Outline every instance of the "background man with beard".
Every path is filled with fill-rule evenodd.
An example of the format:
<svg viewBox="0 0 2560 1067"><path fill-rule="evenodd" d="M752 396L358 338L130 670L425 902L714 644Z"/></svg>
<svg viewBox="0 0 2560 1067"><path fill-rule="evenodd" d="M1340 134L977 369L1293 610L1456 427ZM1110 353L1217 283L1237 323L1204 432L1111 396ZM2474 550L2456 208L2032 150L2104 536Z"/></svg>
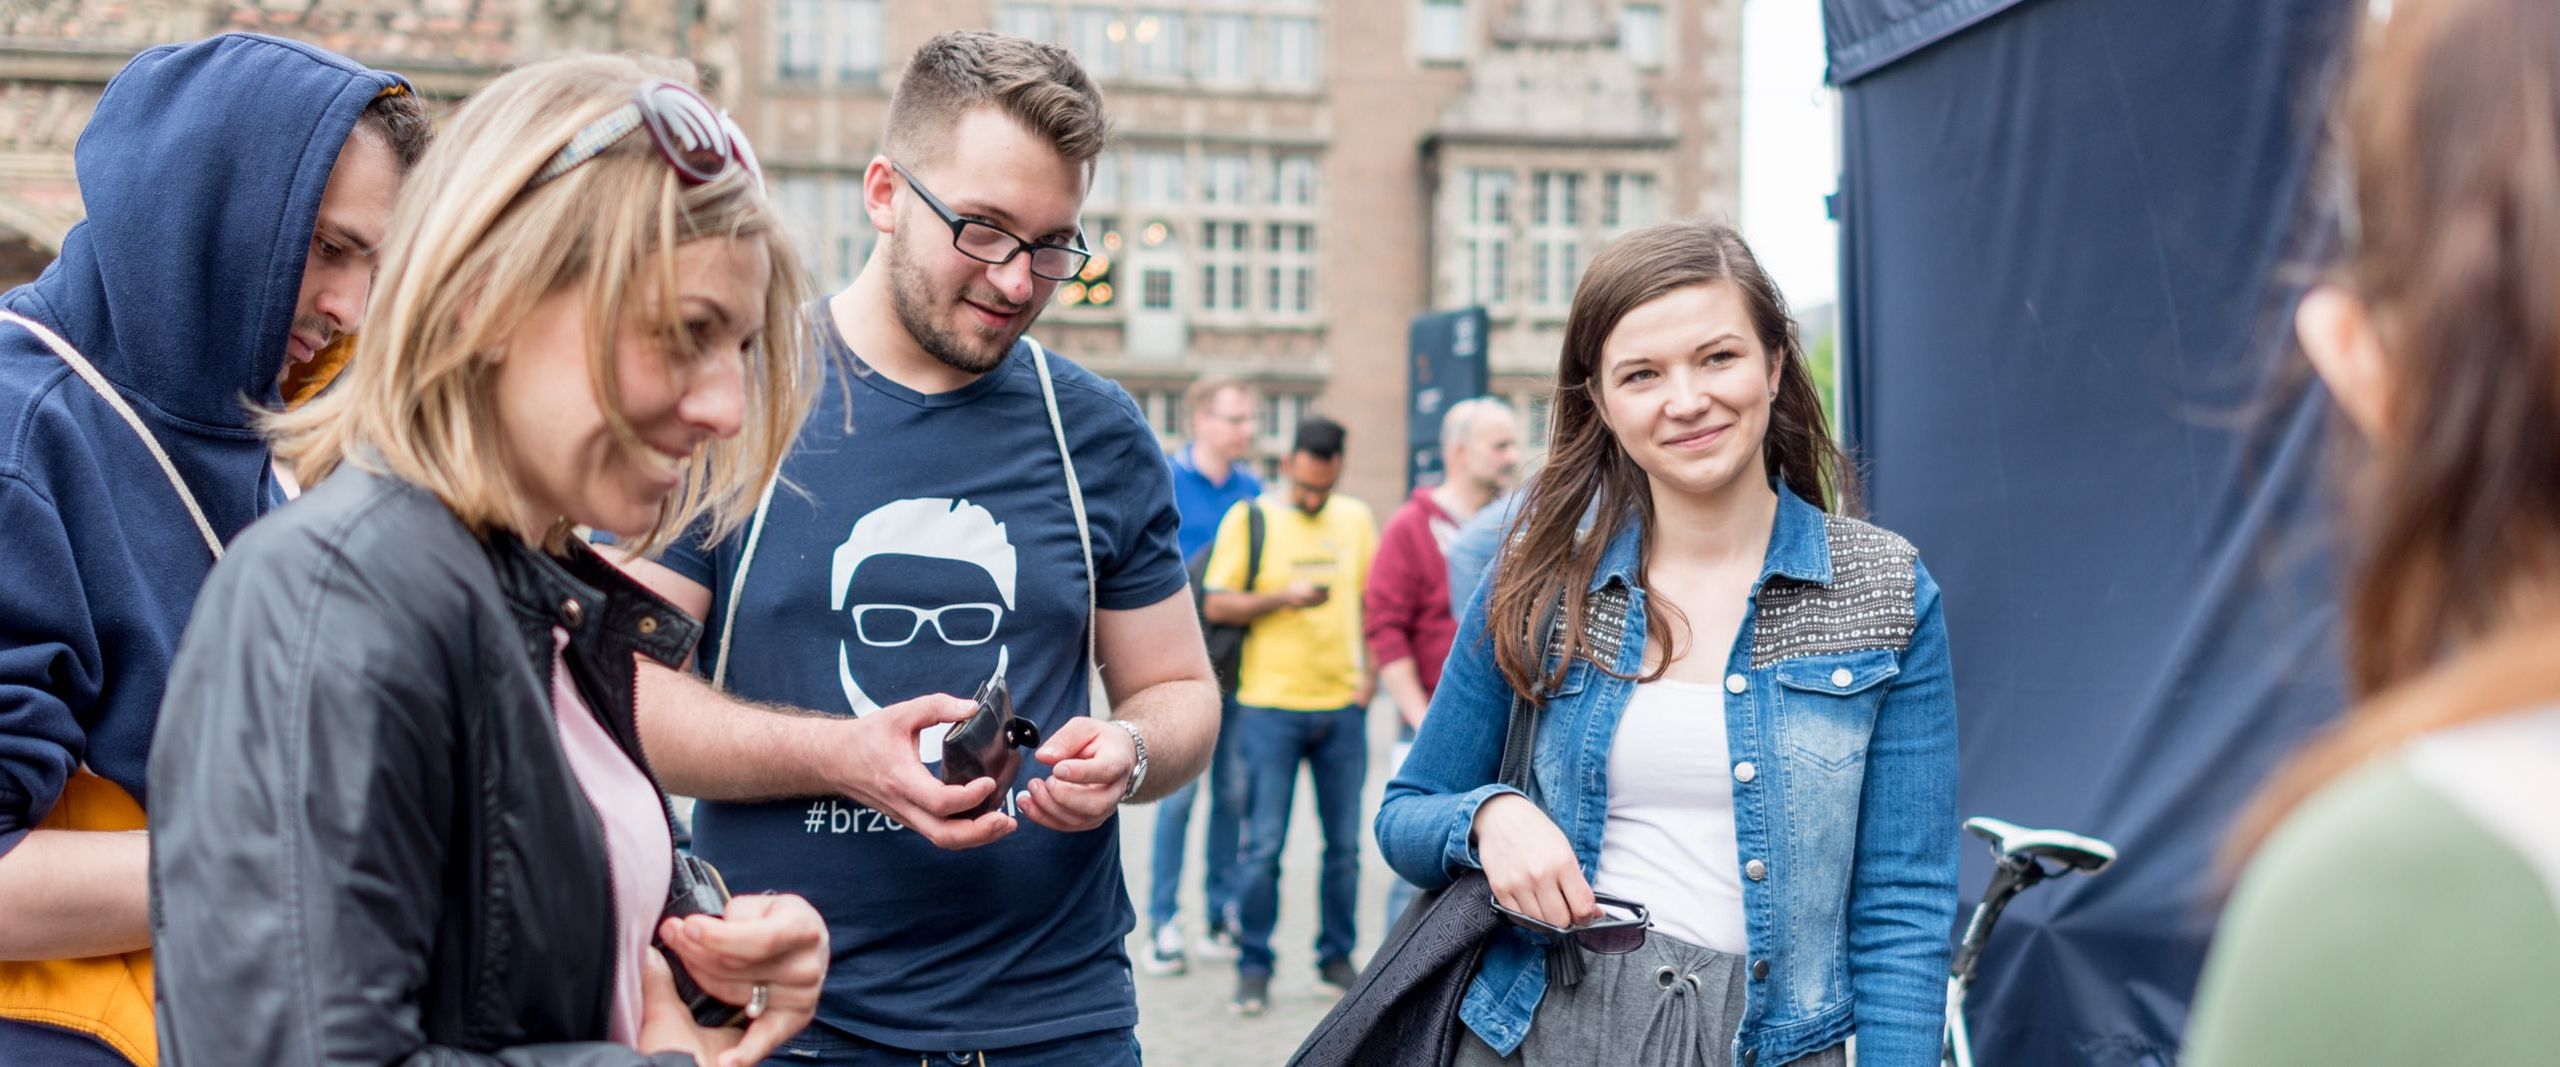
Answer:
<svg viewBox="0 0 2560 1067"><path fill-rule="evenodd" d="M1111 383L1039 348L1022 335L1056 288L1087 259L1077 219L1107 129L1098 90L1064 49L983 31L958 31L927 41L897 84L883 154L865 172L865 206L881 240L857 280L813 311L836 362L860 368L827 390L769 502L750 529L714 547L685 542L633 571L708 624L698 666L722 688L644 665L639 708L645 746L669 790L698 797L695 849L722 869L733 890L800 892L829 915L835 956L816 1023L787 1049L791 1062L912 1065L922 1058L1065 1064L1137 1064L1135 993L1122 940L1134 923L1118 856L1116 805L1163 795L1198 773L1215 738L1218 700L1176 546L1177 517L1164 458L1134 401ZM968 701L930 694L867 713L849 689L892 700L925 683L942 693L970 693L989 672L972 614L937 609L986 596L988 571L947 559L870 557L835 582L836 553L862 522L934 523L916 501L984 510L1013 564L1011 604L999 624L1016 710L1047 738L1016 782L942 786L919 759L919 734L967 715ZM1113 721L1089 716L1088 665L1098 659ZM951 819L1002 786L1016 803L969 821ZM1088 560L1061 448L1070 454L1091 546ZM855 644L864 648L859 686L848 686ZM875 693L874 677L908 680Z"/></svg>
<svg viewBox="0 0 2560 1067"><path fill-rule="evenodd" d="M1445 413L1440 436L1446 471L1441 485L1418 488L1385 524L1365 591L1363 618L1367 645L1382 687L1394 703L1400 720L1392 766L1400 768L1437 685L1456 630L1453 599L1446 554L1464 525L1514 483L1520 462L1518 422L1500 401L1478 398L1456 403ZM1400 879L1391 881L1386 920L1390 927L1418 890Z"/></svg>

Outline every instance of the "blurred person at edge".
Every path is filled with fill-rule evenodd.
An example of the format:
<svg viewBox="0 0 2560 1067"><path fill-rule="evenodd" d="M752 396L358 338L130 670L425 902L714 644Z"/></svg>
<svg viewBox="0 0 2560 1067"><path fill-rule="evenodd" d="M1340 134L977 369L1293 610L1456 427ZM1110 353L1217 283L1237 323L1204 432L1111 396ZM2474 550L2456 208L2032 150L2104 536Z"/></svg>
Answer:
<svg viewBox="0 0 2560 1067"><path fill-rule="evenodd" d="M1182 556L1196 571L1228 509L1262 494L1262 481L1252 472L1256 396L1250 388L1231 378L1208 376L1195 381L1184 396L1192 437L1167 455L1180 522L1178 542ZM1231 958L1238 952L1236 906L1241 878L1237 864L1244 802L1244 770L1234 751L1235 694L1222 690L1219 738L1207 777L1211 793L1205 828L1203 886L1206 910L1203 955ZM1176 917L1191 813L1201 785L1195 780L1160 801L1152 846L1148 922L1148 954L1141 964L1153 975L1178 974L1188 970L1186 944Z"/></svg>
<svg viewBox="0 0 2560 1067"><path fill-rule="evenodd" d="M1248 626L1238 671L1236 749L1247 775L1237 989L1230 1008L1254 1016L1268 1009L1284 845L1301 763L1310 771L1323 847L1318 893L1320 921L1315 947L1318 984L1339 993L1354 982L1360 803L1367 768L1366 713L1377 679L1361 640L1361 590L1376 550L1376 523L1366 503L1335 491L1345 464L1346 431L1331 419L1313 415L1298 422L1282 471L1287 483L1250 506L1232 509L1221 523L1203 574L1204 612L1213 622ZM1262 567L1249 575L1250 517L1258 509L1267 528Z"/></svg>
<svg viewBox="0 0 2560 1067"><path fill-rule="evenodd" d="M2560 510L2560 144L2560 8L2540 0L2399 0L2385 20L2366 22L2335 125L2353 185L2342 261L2296 308L2299 343L2352 428L2348 475L2352 556L2342 618L2357 707L2277 773L2241 819L2228 858L2244 865L2204 970L2184 1061L2196 1065L2549 1062L2560 1044L2560 824Z"/></svg>
<svg viewBox="0 0 2560 1067"><path fill-rule="evenodd" d="M1510 490L1519 473L1521 448L1518 422L1508 407L1493 399L1475 398L1453 404L1443 417L1439 440L1446 473L1440 485L1421 487L1386 521L1364 594L1364 634L1384 692L1393 700L1400 720L1391 766L1400 768L1438 682L1456 630L1454 614L1465 602L1453 602L1448 554L1466 523ZM1391 926L1418 892L1411 883L1397 878L1389 887L1385 921Z"/></svg>
<svg viewBox="0 0 2560 1067"><path fill-rule="evenodd" d="M783 470L787 482L748 528L717 539L688 536L628 568L710 627L695 675L643 665L640 719L650 758L676 791L697 797L693 845L740 889L803 892L828 917L836 960L815 1024L783 1050L788 1063L913 1065L921 1058L1072 1064L1136 1064L1137 1003L1125 939L1135 923L1120 863L1117 811L1182 786L1208 762L1217 729L1217 693L1175 538L1179 521L1161 443L1128 393L1026 336L1057 288L1089 259L1078 216L1109 131L1101 94L1069 51L1013 35L962 29L923 42L896 84L882 153L864 171L864 206L881 239L853 283L809 308L822 351L859 370L830 385ZM975 706L962 698L993 677L1006 678L1015 714L1043 736L1010 781L939 782L944 735ZM1091 680L1097 664L1110 709L1100 717Z"/></svg>
<svg viewBox="0 0 2560 1067"><path fill-rule="evenodd" d="M77 144L76 169L85 216L40 277L1 298L0 392L0 758L0 970L0 1063L148 1064L155 1056L147 907L148 818L163 814L145 781L150 739L182 628L222 544L288 496L254 427L255 409L287 402L279 383L359 323L368 300L372 267L400 184L430 135L423 107L404 79L305 44L245 33L143 50L108 83Z"/></svg>
<svg viewBox="0 0 2560 1067"><path fill-rule="evenodd" d="M1594 891L1648 907L1653 926L1626 954L1591 953L1569 938L1548 955L1523 927L1499 930L1462 1005L1460 1063L1841 1064L1853 1032L1866 1067L1921 1067L1938 1062L1957 873L1956 716L1939 589L1907 540L1826 508L1855 506L1854 477L1829 433L1782 295L1735 231L1687 219L1630 232L1598 253L1575 291L1555 388L1555 434L1545 466L1529 483L1518 529L1466 610L1430 711L1375 820L1381 852L1401 876L1429 889L1481 868L1499 905L1554 928L1587 925L1606 915ZM1496 780L1514 693L1540 702L1532 798ZM1548 963L1566 952L1588 968L1578 983L1557 980Z"/></svg>
<svg viewBox="0 0 2560 1067"><path fill-rule="evenodd" d="M383 245L380 299L344 378L314 401L266 420L277 454L311 490L244 534L209 579L174 667L148 774L155 806L150 889L164 1061L288 1065L466 1062L575 1065L753 1064L811 1018L828 959L826 927L806 900L772 895L732 899L724 917L667 915L677 859L664 797L638 744L633 685L637 661L682 662L697 628L574 536L583 525L653 544L707 514L716 528L742 520L778 467L817 386L798 310L801 274L742 135L682 81L689 68L620 57L576 57L531 64L495 80L458 109L395 212ZM713 997L748 1010L744 1027L699 1025L671 980L670 955Z"/></svg>

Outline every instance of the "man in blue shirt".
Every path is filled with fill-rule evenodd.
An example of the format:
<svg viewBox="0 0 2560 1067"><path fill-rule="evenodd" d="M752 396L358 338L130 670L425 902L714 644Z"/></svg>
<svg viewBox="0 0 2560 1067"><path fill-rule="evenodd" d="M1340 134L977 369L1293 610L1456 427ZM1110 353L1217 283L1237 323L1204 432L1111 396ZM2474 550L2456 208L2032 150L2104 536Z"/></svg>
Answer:
<svg viewBox="0 0 2560 1067"><path fill-rule="evenodd" d="M1107 132L1099 91L1066 50L986 31L952 31L924 43L897 84L881 154L864 173L864 206L881 239L855 282L812 310L829 364L854 370L833 380L750 528L714 546L688 540L630 569L707 624L697 666L712 682L643 665L638 707L645 750L669 790L698 797L694 850L722 870L732 890L799 892L828 914L834 957L814 1023L778 1057L784 1062L856 1065L956 1062L1136 1065L1136 1002L1123 940L1134 924L1118 853L1117 805L1159 797L1197 774L1215 741L1217 697L1176 543L1178 518L1158 441L1127 393L1023 336L1054 290L1088 259L1077 218ZM1045 738L1010 782L939 783L944 734L973 707L961 698L994 676L1008 681L1014 710ZM1094 713L1090 671L1098 663L1111 720ZM996 811L956 818L1001 791Z"/></svg>
<svg viewBox="0 0 2560 1067"><path fill-rule="evenodd" d="M1214 539L1220 520L1233 505L1260 496L1263 484L1252 471L1249 459L1255 435L1254 398L1249 388L1231 378L1204 375L1186 391L1184 405L1189 414L1191 439L1168 457L1180 517L1179 544L1185 560L1196 559ZM1231 693L1222 694L1220 740L1208 776L1213 793L1207 819L1203 880L1208 922L1203 954L1231 957L1237 953L1238 862L1244 786L1241 764L1231 753L1235 706ZM1151 974L1179 974L1188 969L1185 944L1177 921L1177 901L1191 812L1199 788L1195 781L1166 798L1159 806L1153 844L1149 914L1150 942L1143 964Z"/></svg>

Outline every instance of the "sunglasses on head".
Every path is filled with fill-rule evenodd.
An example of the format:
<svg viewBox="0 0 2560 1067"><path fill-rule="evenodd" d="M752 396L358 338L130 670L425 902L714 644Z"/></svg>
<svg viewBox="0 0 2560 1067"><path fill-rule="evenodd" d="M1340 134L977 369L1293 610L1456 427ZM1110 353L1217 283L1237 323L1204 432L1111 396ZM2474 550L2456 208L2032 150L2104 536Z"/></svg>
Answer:
<svg viewBox="0 0 2560 1067"><path fill-rule="evenodd" d="M763 182L760 165L742 130L727 112L716 107L692 88L667 79L651 79L638 86L631 100L581 129L530 181L528 188L546 183L604 152L634 131L645 128L662 158L689 184L706 184L725 176L733 165L743 168L761 189Z"/></svg>
<svg viewBox="0 0 2560 1067"><path fill-rule="evenodd" d="M1495 903L1494 908L1502 917L1517 926L1558 939L1569 939L1589 951L1606 955L1620 955L1632 952L1644 944L1651 923L1648 909L1638 902L1594 892L1594 900L1603 910L1602 918L1570 928L1558 927Z"/></svg>

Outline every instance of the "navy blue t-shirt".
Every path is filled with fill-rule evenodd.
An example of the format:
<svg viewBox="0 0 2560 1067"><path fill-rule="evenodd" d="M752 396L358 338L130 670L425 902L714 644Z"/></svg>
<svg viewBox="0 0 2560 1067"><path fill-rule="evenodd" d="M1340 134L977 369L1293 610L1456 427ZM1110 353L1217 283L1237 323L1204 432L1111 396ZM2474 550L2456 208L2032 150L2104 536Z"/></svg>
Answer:
<svg viewBox="0 0 2560 1067"><path fill-rule="evenodd" d="M782 472L739 602L725 685L737 697L836 714L862 714L930 692L966 696L1001 668L1017 706L1046 736L1089 709L1086 578L1064 474L1028 343L1019 343L1000 367L954 392L924 396L870 372L834 376ZM1023 818L1010 836L977 850L944 851L880 813L837 797L758 804L702 803L696 810L695 851L718 866L734 892L798 892L829 918L834 956L818 1018L870 1040L906 1048L1003 1048L1135 1025L1137 1008L1122 940L1134 923L1122 878L1117 818L1087 833L1061 834ZM1088 509L1101 609L1134 610L1182 593L1187 578L1176 549L1177 516L1163 453L1135 403L1122 388L1052 354L1057 399ZM661 562L715 593L696 669L711 673L745 536L743 530L707 553L695 542L668 548ZM857 364L820 304L820 332L840 366ZM1027 757L1009 807L1047 766ZM928 733L920 757L938 762L939 731Z"/></svg>

